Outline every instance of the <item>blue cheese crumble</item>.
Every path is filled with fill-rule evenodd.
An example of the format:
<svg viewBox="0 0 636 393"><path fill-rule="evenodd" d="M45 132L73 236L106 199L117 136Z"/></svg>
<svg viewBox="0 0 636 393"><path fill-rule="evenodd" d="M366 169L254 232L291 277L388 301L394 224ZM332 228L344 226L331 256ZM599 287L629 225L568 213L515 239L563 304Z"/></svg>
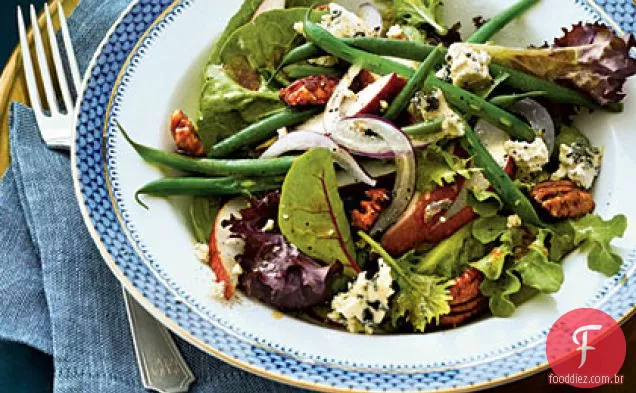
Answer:
<svg viewBox="0 0 636 393"><path fill-rule="evenodd" d="M559 180L568 178L584 189L588 189L592 187L593 183L599 172L603 155L602 150L598 148L579 143L575 143L571 145L562 144L560 147L559 161L560 165L558 169L551 177L555 180Z"/></svg>
<svg viewBox="0 0 636 393"><path fill-rule="evenodd" d="M488 179L487 180L485 176L482 171L480 171L475 173L465 182L466 188L476 193L487 191L492 186Z"/></svg>
<svg viewBox="0 0 636 393"><path fill-rule="evenodd" d="M516 215L511 215L507 217L507 226L510 230L511 229L523 226L522 225L522 220L520 216L515 214Z"/></svg>
<svg viewBox="0 0 636 393"><path fill-rule="evenodd" d="M488 85L492 80L489 70L489 66L491 61L491 56L485 51L475 49L468 44L464 43L455 43L450 46L446 57L447 65L440 72L441 78L449 77L452 81L454 85L464 88L480 88Z"/></svg>
<svg viewBox="0 0 636 393"><path fill-rule="evenodd" d="M328 13L322 16L320 25L330 33L337 38L364 37L380 37L381 31L373 28L357 15L339 4L331 3L328 6ZM321 66L330 67L337 64L337 59L332 56L323 56L318 58L309 60L309 63ZM298 22L294 25L294 29L300 34L304 34L304 30L302 22Z"/></svg>
<svg viewBox="0 0 636 393"><path fill-rule="evenodd" d="M392 25L388 30L386 33L386 37L390 39L401 40L408 40L408 38L405 34L401 26L399 25Z"/></svg>
<svg viewBox="0 0 636 393"><path fill-rule="evenodd" d="M372 37L380 37L381 31L371 27L362 19L354 13L350 11L338 4L330 3L328 6L330 11L322 17L321 26L324 28L337 38L341 38L365 36Z"/></svg>
<svg viewBox="0 0 636 393"><path fill-rule="evenodd" d="M412 108L416 111L415 115L425 121L433 120L442 116L443 120L441 132L430 135L431 143L444 138L455 138L464 136L465 132L465 127L464 122L460 116L452 110L441 90L437 89L428 95L421 92L416 93L411 102Z"/></svg>
<svg viewBox="0 0 636 393"><path fill-rule="evenodd" d="M530 143L523 141L509 141L505 142L504 147L506 153L509 157L513 158L519 170L521 175L541 172L543 168L549 161L549 152L545 143L541 138L537 137L534 141Z"/></svg>
<svg viewBox="0 0 636 393"><path fill-rule="evenodd" d="M360 272L355 281L349 284L348 290L335 296L331 304L332 311L328 314L328 318L344 325L349 332L372 334L385 318L389 310L389 299L394 292L392 285L393 281L390 267L380 259L378 272L372 278L367 278L367 272Z"/></svg>
<svg viewBox="0 0 636 393"><path fill-rule="evenodd" d="M193 247L194 253L197 259L204 264L207 264L209 261L209 247L207 244L203 243L195 243Z"/></svg>

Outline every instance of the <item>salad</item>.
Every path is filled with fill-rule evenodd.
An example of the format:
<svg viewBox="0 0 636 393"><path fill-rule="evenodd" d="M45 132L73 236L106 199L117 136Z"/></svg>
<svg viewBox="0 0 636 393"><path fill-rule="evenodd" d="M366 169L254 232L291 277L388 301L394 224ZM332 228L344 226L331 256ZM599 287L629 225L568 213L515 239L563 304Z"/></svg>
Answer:
<svg viewBox="0 0 636 393"><path fill-rule="evenodd" d="M205 71L198 115L194 121L180 109L172 114L169 128L177 149L174 153L138 144L118 125L127 140L146 162L174 170L174 175L143 186L135 197L143 205L142 196L191 195L190 219L197 257L214 271L213 294L224 301L232 301L237 291L291 315L355 333L378 334L421 332L458 326L483 316L511 317L519 304L533 296L558 292L564 280L563 259L576 249L586 254L589 269L610 276L618 273L623 262L610 243L624 234L628 223L624 215L603 218L595 214L594 183L601 170L604 153L572 124L579 111L621 112L624 81L636 73L636 61L628 55L636 43L631 36L620 37L604 24L580 23L565 29L553 42L530 48L502 47L490 39L540 0L520 0L498 15L474 18L475 32L462 38L457 24L440 19L440 0L394 0L319 2L303 0L246 0L215 44Z"/></svg>

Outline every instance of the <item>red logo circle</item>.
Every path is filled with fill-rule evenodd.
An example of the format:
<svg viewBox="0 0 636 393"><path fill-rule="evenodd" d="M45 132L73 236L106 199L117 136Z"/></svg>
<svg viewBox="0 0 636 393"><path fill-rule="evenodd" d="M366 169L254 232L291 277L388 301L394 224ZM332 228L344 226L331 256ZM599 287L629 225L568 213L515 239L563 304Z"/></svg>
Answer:
<svg viewBox="0 0 636 393"><path fill-rule="evenodd" d="M611 316L597 309L583 308L571 311L565 314L554 323L548 335L546 345L546 354L554 375L549 375L550 383L567 384L581 388L591 388L615 382L616 375L619 371L625 359L626 353L626 340L621 329Z"/></svg>

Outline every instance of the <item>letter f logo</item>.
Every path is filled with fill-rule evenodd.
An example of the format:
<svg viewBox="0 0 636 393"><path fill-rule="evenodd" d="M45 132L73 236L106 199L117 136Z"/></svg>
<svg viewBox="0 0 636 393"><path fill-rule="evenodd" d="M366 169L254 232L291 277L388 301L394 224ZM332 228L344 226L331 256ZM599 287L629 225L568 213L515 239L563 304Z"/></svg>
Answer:
<svg viewBox="0 0 636 393"><path fill-rule="evenodd" d="M581 346L575 350L582 352L581 358L581 362L578 368L582 368L586 361L586 355L587 351L591 350L595 350L596 348L587 345L588 343L588 330L601 330L602 325L587 325L581 327L574 331L572 338L574 343ZM577 340L577 335L582 332L582 343Z"/></svg>

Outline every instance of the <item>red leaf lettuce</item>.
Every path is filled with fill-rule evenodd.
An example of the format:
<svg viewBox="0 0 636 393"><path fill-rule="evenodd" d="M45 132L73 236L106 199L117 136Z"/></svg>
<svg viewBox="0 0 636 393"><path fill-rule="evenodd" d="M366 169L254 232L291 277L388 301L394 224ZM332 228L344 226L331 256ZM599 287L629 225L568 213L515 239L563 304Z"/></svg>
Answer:
<svg viewBox="0 0 636 393"><path fill-rule="evenodd" d="M240 277L239 284L248 296L253 297L282 310L299 310L323 303L330 295L330 284L335 277L342 272L343 266L339 263L323 266L311 258L303 254L294 246L286 241L277 225L270 231L263 230L269 220L276 220L280 199L280 192L274 192L266 195L262 200L253 199L251 207L241 210L241 219L234 217L226 223L235 236L245 241L245 251L238 261L245 273Z"/></svg>
<svg viewBox="0 0 636 393"><path fill-rule="evenodd" d="M620 38L607 26L597 23L579 23L570 30L564 29L564 36L556 39L551 48L509 48L491 45L472 45L476 48L487 51L493 58L494 62L505 65L560 83L568 85L589 95L602 106L621 101L625 96L622 90L627 78L636 74L636 60L630 57L630 50L636 46L636 41L631 34Z"/></svg>

